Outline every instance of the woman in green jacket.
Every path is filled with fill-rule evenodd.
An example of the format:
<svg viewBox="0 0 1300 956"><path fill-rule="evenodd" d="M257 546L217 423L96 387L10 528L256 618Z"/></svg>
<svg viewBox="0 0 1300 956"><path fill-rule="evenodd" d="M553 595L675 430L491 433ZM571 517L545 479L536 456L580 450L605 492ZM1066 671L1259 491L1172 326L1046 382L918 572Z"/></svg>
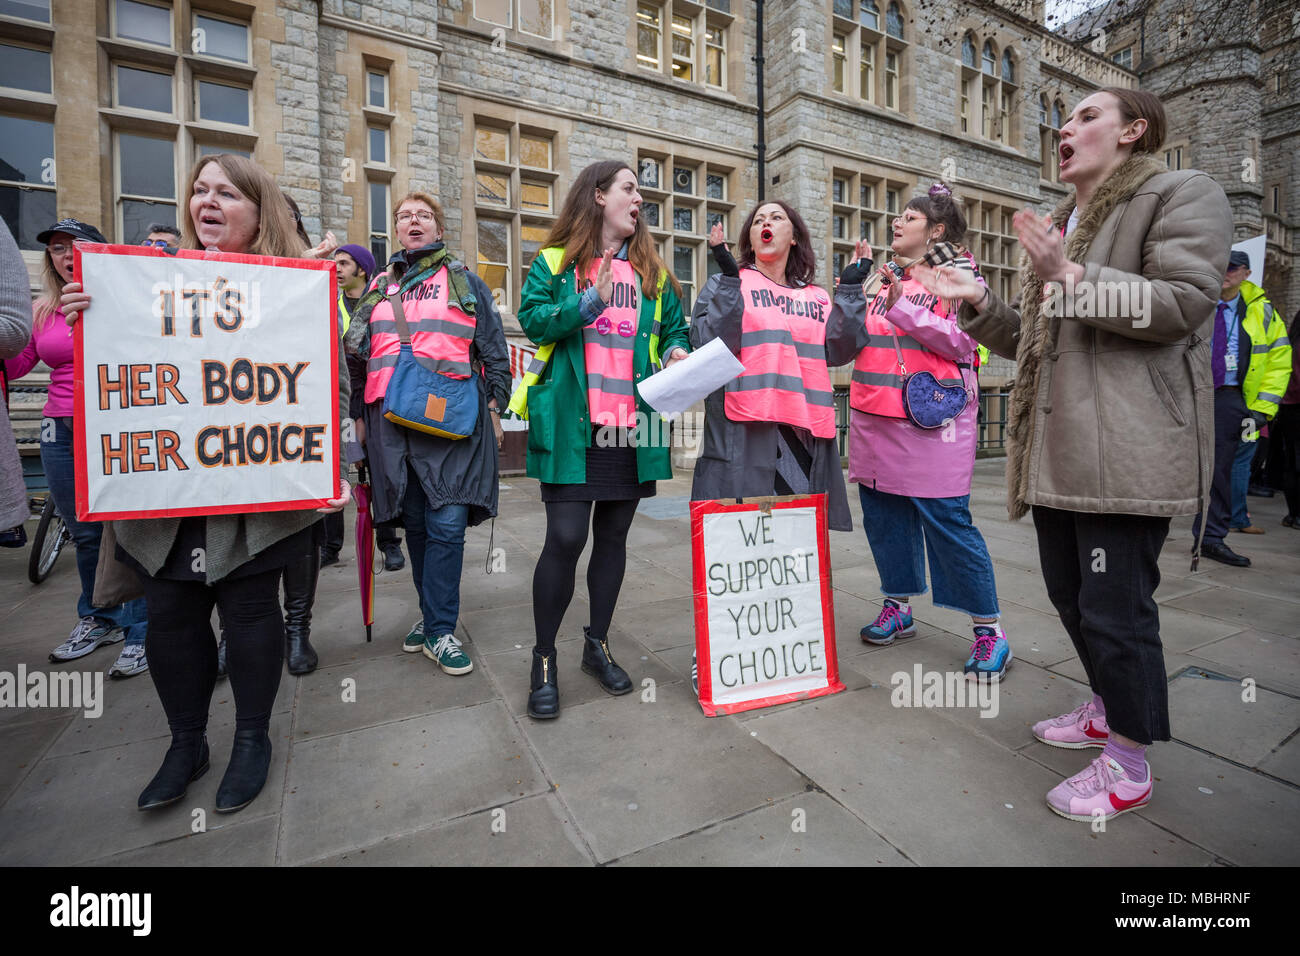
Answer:
<svg viewBox="0 0 1300 956"><path fill-rule="evenodd" d="M609 694L622 695L633 689L628 675L611 658L607 634L624 575L627 536L639 499L655 494L655 480L672 478L668 425L638 397L635 385L664 366L685 358L690 346L677 283L667 272L640 212L641 201L634 172L624 163L608 159L581 171L543 248L528 272L518 316L523 332L542 349L525 382L529 430L526 474L539 480L547 517L545 544L535 572L533 586L535 634L528 714L540 720L559 716L555 637L573 594L577 563L591 526L594 540L587 576L591 613L581 665Z"/></svg>

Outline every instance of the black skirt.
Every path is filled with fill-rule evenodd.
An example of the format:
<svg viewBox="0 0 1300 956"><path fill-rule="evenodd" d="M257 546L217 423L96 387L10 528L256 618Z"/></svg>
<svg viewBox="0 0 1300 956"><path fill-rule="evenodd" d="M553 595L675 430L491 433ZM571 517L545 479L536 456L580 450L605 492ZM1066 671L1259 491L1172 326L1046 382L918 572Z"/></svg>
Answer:
<svg viewBox="0 0 1300 956"><path fill-rule="evenodd" d="M628 500L655 496L657 484L653 481L638 482L636 449L622 440L610 447L607 442L598 444L594 431L592 443L586 450L586 482L578 484L565 484L539 483L542 502Z"/></svg>
<svg viewBox="0 0 1300 956"><path fill-rule="evenodd" d="M274 543L231 571L225 578L235 579L286 566L293 561L311 555L324 544L324 524L322 519ZM176 538L163 565L154 576L158 579L206 582L206 572L194 570L194 550L206 548L206 517L196 516L181 519ZM131 566L141 575L148 577L148 572L119 545L116 550L117 557Z"/></svg>

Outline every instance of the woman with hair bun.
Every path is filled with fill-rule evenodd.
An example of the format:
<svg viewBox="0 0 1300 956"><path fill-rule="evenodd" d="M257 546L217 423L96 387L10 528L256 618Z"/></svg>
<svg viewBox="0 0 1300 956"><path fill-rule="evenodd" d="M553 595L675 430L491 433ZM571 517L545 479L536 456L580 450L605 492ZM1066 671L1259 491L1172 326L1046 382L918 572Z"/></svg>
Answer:
<svg viewBox="0 0 1300 956"><path fill-rule="evenodd" d="M939 242L960 246L968 228L956 198L944 183L935 183L925 195L912 198L893 224L893 261L878 272L882 283L867 311L866 328L871 341L857 356L850 393L849 481L858 482L865 530L881 580L885 603L876 620L861 630L862 641L877 645L891 645L896 638L916 635L909 598L926 591L925 569L927 552L935 604L971 615L974 640L964 671L978 679L997 682L1004 676L1013 656L1001 627L992 562L980 532L974 527L968 507L977 433L976 341L958 327L952 302L930 293L913 277L912 270ZM947 426L921 428L907 416L904 400L904 375L928 371L957 403L964 388L965 404ZM983 287L968 252L946 262L940 271L960 272Z"/></svg>

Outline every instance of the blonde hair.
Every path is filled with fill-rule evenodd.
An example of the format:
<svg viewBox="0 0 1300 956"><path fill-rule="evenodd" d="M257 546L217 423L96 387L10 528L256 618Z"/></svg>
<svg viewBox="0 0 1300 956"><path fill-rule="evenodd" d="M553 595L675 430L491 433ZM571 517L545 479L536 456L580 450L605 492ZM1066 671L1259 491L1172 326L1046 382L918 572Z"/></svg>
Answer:
<svg viewBox="0 0 1300 956"><path fill-rule="evenodd" d="M51 255L47 249L43 257L42 278L42 291L33 304L34 327L41 330L51 321L55 313L59 308L64 281L54 266Z"/></svg>
<svg viewBox="0 0 1300 956"><path fill-rule="evenodd" d="M398 212L403 204L408 201L419 201L429 206L432 211L440 233L445 232L445 216L443 208L439 202L431 195L421 191L411 191L404 196L393 206L393 216L395 224Z"/></svg>
<svg viewBox="0 0 1300 956"><path fill-rule="evenodd" d="M180 247L186 249L201 249L189 209L195 181L210 162L217 164L241 193L259 207L259 229L247 253L284 257L300 257L307 248L298 237L294 220L282 193L269 173L253 160L234 154L215 154L201 157L194 165L187 181L182 206L181 227L182 235Z"/></svg>

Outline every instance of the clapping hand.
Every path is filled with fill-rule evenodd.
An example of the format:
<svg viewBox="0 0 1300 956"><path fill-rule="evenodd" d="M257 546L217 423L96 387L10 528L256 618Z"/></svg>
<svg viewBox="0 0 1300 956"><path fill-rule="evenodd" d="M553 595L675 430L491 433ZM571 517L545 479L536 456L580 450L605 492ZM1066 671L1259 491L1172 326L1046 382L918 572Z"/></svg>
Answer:
<svg viewBox="0 0 1300 956"><path fill-rule="evenodd" d="M612 247L606 249L603 254L595 282L597 293L603 303L609 304L612 298L612 262L615 251Z"/></svg>

